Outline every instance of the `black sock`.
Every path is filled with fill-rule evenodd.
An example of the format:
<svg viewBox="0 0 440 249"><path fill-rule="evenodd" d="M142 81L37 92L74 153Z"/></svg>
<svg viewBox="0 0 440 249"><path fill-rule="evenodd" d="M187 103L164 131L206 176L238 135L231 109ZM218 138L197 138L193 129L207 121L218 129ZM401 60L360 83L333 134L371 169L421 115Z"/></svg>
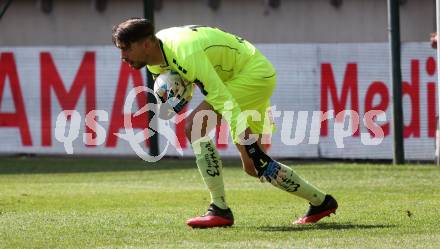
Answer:
<svg viewBox="0 0 440 249"><path fill-rule="evenodd" d="M254 143L249 145L245 145L245 148L248 155L253 161L256 170L259 177L262 176L267 167L269 162L274 161L263 151L262 151L257 142Z"/></svg>

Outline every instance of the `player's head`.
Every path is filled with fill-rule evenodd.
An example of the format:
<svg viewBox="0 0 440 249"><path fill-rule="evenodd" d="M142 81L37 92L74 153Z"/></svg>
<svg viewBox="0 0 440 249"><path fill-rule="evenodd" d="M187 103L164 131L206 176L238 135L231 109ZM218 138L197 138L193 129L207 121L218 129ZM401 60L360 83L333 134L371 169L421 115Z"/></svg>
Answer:
<svg viewBox="0 0 440 249"><path fill-rule="evenodd" d="M153 24L149 20L140 18L131 18L117 25L113 26L112 33L112 40L116 47L121 48L121 59L130 64L134 68L139 69L148 64L154 64L151 58L152 51L156 41Z"/></svg>

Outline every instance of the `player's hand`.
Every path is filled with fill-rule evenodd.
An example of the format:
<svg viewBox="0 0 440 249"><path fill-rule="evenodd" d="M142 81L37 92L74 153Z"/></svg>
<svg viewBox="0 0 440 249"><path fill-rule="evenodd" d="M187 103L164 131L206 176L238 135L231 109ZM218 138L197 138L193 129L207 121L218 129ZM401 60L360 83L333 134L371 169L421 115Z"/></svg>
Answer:
<svg viewBox="0 0 440 249"><path fill-rule="evenodd" d="M431 37L430 39L431 43L431 47L435 49L437 48L437 43L438 37L437 32L433 32L432 34L431 32Z"/></svg>

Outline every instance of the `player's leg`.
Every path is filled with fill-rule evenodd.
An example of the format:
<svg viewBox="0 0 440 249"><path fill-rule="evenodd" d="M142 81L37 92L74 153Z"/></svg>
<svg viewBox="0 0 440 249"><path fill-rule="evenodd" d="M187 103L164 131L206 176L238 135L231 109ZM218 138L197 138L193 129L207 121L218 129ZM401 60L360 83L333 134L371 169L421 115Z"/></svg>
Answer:
<svg viewBox="0 0 440 249"><path fill-rule="evenodd" d="M296 224L314 223L336 211L338 205L335 199L331 196L326 194L300 176L291 168L281 163L274 160L267 155L259 144L256 142L249 145L236 145L240 153L244 169L249 175L257 177L261 180L270 182L274 186L278 188L302 198L308 200L310 204L309 210L306 215L295 222Z"/></svg>
<svg viewBox="0 0 440 249"><path fill-rule="evenodd" d="M309 201L311 206L308 213L296 222L301 224L315 222L335 211L337 207L337 203L331 196L326 194L311 184L301 177L291 168L270 158L264 151L257 141L249 145L237 145L242 161L244 169L249 175L258 177L263 180L269 181L273 185L283 190L305 199ZM244 73L227 84L229 90L240 106L242 110L253 110L260 114L261 119L256 121L252 120L248 120L249 127L248 134L251 130L256 134L265 134L272 131L271 127L267 127L266 117L267 109L270 105L270 98L275 87L276 76L270 77L261 77L261 72L270 75L263 69L271 67L270 63L264 57L259 57Z"/></svg>
<svg viewBox="0 0 440 249"><path fill-rule="evenodd" d="M218 152L214 143L208 135L211 130L221 121L220 115L216 114L212 108L207 102L203 101L187 118L187 123L185 129L186 135L190 142L195 154L197 167L210 193L211 199L211 203L206 214L202 216L196 217L188 220L187 224L192 227L198 227L202 228L206 227L227 226L232 225L234 221L232 213L226 203L224 185L223 181L222 162Z"/></svg>

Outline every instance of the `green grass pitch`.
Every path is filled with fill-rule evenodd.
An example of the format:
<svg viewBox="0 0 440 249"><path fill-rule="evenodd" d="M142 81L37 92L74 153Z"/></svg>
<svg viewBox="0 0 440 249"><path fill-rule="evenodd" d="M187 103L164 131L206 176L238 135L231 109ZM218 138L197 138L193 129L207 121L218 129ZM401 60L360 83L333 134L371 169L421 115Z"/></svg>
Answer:
<svg viewBox="0 0 440 249"><path fill-rule="evenodd" d="M401 166L366 164L334 163L325 162L313 164L289 163L297 172L316 185L334 195L340 204L337 214L314 225L291 225L292 221L303 215L307 208L307 202L248 176L241 170L239 161L226 161L224 170L228 201L236 218L236 224L230 228L194 230L184 225L187 218L204 213L210 199L193 160L162 160L158 163L151 164L135 159L78 159L56 158L0 158L0 248L166 248L400 248L440 248L440 168L432 165L411 165Z"/></svg>

